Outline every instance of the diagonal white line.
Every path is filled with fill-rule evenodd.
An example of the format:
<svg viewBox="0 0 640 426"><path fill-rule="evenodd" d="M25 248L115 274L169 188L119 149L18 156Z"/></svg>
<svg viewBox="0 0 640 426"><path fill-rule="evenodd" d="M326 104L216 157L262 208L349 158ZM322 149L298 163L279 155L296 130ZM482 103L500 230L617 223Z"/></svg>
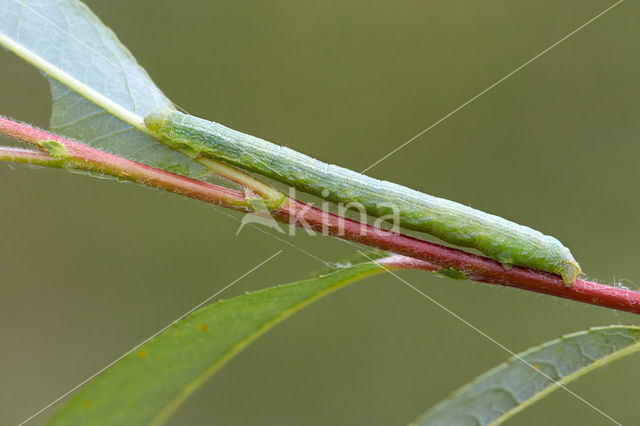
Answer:
<svg viewBox="0 0 640 426"><path fill-rule="evenodd" d="M620 0L571 32L536 55L485 89L480 92L458 107L451 111L441 118L378 160L359 173L364 173L409 144L433 128L459 111L509 78L525 67L533 62L590 24L623 2L625 0Z"/></svg>
<svg viewBox="0 0 640 426"><path fill-rule="evenodd" d="M75 386L70 389L26 419L19 423L18 426L22 426L46 410L78 389L116 363L132 352L170 327L177 321L190 314L211 300L236 283L280 254L284 250L280 250L257 265L206 299L183 314L175 320L133 347L128 351Z"/></svg>
<svg viewBox="0 0 640 426"><path fill-rule="evenodd" d="M265 230L253 224L249 223L247 226L251 228L275 239L278 241L290 246L291 247L312 258L323 264L324 266L334 270L337 268L331 263L298 246L287 240L280 238L272 233ZM242 220L228 213L221 209L214 209L213 211L228 217L238 222L242 222ZM339 239L341 241L347 241Z"/></svg>
<svg viewBox="0 0 640 426"><path fill-rule="evenodd" d="M539 369L537 369L530 363L509 349L501 343L478 328L454 312L414 286L396 274L385 266L377 262L366 254L358 250L361 254L412 289L466 325L508 353L515 358L521 361L555 384L612 422L620 426L623 425L574 392Z"/></svg>

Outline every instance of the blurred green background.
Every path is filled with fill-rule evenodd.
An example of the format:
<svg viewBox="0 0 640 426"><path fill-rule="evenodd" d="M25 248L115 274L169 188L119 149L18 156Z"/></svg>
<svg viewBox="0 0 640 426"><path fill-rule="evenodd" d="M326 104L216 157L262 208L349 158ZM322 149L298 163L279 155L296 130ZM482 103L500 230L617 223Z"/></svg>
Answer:
<svg viewBox="0 0 640 426"><path fill-rule="evenodd" d="M188 111L328 161L360 171L611 5L612 1L306 1L91 1L86 3L117 33L168 96ZM223 297L308 277L324 267L317 259L249 227L236 236L238 214L155 190L58 171L0 164L2 296L0 300L0 425L19 422L280 249L285 252L230 288ZM640 4L628 0L368 172L372 176L404 184L512 219L557 237L570 247L590 278L638 289L638 188L640 65ZM270 332L229 364L184 405L170 425L402 425L467 381L507 358L508 354L391 276L381 275L350 287L320 301ZM640 323L636 316L510 289L437 278L425 273L404 272L404 278L515 352L568 333L597 325ZM631 357L580 380L571 389L623 424L638 424L637 385L640 381L639 357ZM37 71L7 52L0 52L0 113L46 127L50 108L48 87ZM604 417L564 391L559 391L513 419L509 424L609 424ZM298 235L288 241L324 260L338 260L353 253L355 248L335 239ZM51 410L29 424L43 424Z"/></svg>

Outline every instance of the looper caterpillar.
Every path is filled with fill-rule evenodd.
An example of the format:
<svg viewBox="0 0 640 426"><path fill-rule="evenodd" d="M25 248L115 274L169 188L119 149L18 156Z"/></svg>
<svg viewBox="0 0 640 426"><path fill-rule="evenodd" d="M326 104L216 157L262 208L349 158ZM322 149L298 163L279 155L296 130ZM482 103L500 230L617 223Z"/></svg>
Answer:
<svg viewBox="0 0 640 426"><path fill-rule="evenodd" d="M507 267L513 264L561 275L566 285L571 285L582 271L568 248L555 238L497 216L448 200L428 195L394 183L383 181L334 165L328 164L292 150L234 130L217 123L172 110L164 109L150 113L145 119L146 126L160 135L161 141L171 147L188 148L201 155L207 155L244 169L258 173L333 202L341 203L360 202L370 215L379 216L392 214L394 207L400 216L400 224L406 228L429 233L445 241L459 246L475 248Z"/></svg>

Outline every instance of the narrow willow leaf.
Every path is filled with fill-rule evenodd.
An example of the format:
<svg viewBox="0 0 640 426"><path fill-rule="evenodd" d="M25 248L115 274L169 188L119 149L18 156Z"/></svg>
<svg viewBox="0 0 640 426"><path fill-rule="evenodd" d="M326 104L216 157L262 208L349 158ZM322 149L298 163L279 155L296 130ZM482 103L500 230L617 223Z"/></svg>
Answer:
<svg viewBox="0 0 640 426"><path fill-rule="evenodd" d="M346 267L316 278L258 291L207 306L178 321L166 330L128 355L108 369L75 394L73 398L55 414L50 425L126 425L131 426L161 423L197 388L226 362L269 329L302 308L323 296L359 279L385 271L375 263L371 262Z"/></svg>
<svg viewBox="0 0 640 426"><path fill-rule="evenodd" d="M156 86L145 71L111 31L82 3L76 0L0 0L0 44L33 65L46 75L51 85L53 104L51 123L52 130L62 135L80 140L91 146L150 165L193 177L205 174L207 169L180 153L166 147L144 132L148 132L142 124L142 117L158 107L169 107L173 105Z"/></svg>
<svg viewBox="0 0 640 426"><path fill-rule="evenodd" d="M595 328L567 335L528 350L487 372L455 392L447 399L439 403L420 417L412 424L421 426L434 425L497 425L564 385L602 366L640 350L640 327L624 326L609 326Z"/></svg>

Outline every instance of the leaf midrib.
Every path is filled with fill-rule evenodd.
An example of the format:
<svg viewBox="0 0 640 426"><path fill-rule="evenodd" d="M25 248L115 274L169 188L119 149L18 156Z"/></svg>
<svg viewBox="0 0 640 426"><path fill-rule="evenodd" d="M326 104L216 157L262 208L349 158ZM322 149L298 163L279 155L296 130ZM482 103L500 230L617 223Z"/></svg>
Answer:
<svg viewBox="0 0 640 426"><path fill-rule="evenodd" d="M145 127L143 118L100 93L42 57L1 32L0 35L0 45L2 45L22 59L44 72L50 77L58 81L102 108L109 113L134 127L139 130L155 138L159 138L157 134Z"/></svg>

